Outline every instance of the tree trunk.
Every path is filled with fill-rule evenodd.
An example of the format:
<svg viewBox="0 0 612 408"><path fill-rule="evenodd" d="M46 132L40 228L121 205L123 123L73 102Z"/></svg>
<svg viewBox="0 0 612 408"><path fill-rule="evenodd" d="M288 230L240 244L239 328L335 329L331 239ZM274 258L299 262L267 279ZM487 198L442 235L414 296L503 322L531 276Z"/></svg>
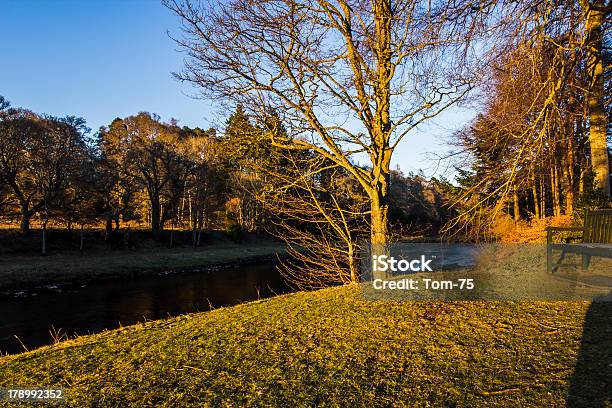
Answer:
<svg viewBox="0 0 612 408"><path fill-rule="evenodd" d="M542 218L546 218L546 190L545 185L544 174L540 175L540 214Z"/></svg>
<svg viewBox="0 0 612 408"><path fill-rule="evenodd" d="M550 168L551 174L551 186L552 190L553 208L553 214L556 218L561 215L561 209L559 193L559 187L558 174L556 166L556 163L553 163L553 167Z"/></svg>
<svg viewBox="0 0 612 408"><path fill-rule="evenodd" d="M567 117L568 128L567 131L568 136L567 139L567 148L562 170L563 177L564 181L565 199L566 208L565 209L566 214L571 216L573 214L574 196L575 175L574 172L574 141L576 136L574 130L574 121L569 117ZM572 109L574 105L574 99L572 94L570 97L570 109Z"/></svg>
<svg viewBox="0 0 612 408"><path fill-rule="evenodd" d="M376 37L375 54L377 62L376 71L378 92L376 94L376 109L373 121L374 143L376 154L372 156L372 182L369 194L371 203L371 249L373 255L379 255L388 254L388 247L389 231L388 218L389 200L388 193L390 178L389 170L392 151L389 146L391 124L390 107L392 68L392 56L393 52L391 48L392 37L391 33L392 15L392 5L390 0L377 0L373 4Z"/></svg>
<svg viewBox="0 0 612 408"><path fill-rule="evenodd" d="M349 241L348 259L350 275L350 279L353 284L359 283L359 264L357 256L355 252L355 247L353 243Z"/></svg>
<svg viewBox="0 0 612 408"><path fill-rule="evenodd" d="M565 211L566 215L571 215L573 214L573 210L574 198L573 189L570 183L568 183L568 187L566 191L565 200Z"/></svg>
<svg viewBox="0 0 612 408"><path fill-rule="evenodd" d="M536 219L540 219L540 204L538 196L537 183L536 179L535 174L532 173L532 180L531 187L533 199L534 207L534 215Z"/></svg>
<svg viewBox="0 0 612 408"><path fill-rule="evenodd" d="M83 252L84 246L84 228L83 224L81 224L80 233L80 240L79 251L82 252Z"/></svg>
<svg viewBox="0 0 612 408"><path fill-rule="evenodd" d="M379 245L385 252L388 242L388 237L389 233L388 226L388 205L373 201L371 204L371 241L372 245Z"/></svg>
<svg viewBox="0 0 612 408"><path fill-rule="evenodd" d="M569 160L562 160L561 174L562 176L562 187L564 195L565 203L565 212L568 216L573 214L573 183L572 176L568 168L570 165ZM570 154L568 151L568 155Z"/></svg>
<svg viewBox="0 0 612 408"><path fill-rule="evenodd" d="M582 159L584 160L581 160L579 177L578 186L578 192L581 197L584 193L585 187L586 165L587 167L588 163L586 159Z"/></svg>
<svg viewBox="0 0 612 408"><path fill-rule="evenodd" d="M371 231L371 256L389 255L389 250L388 245L389 231L388 214L389 204L388 189L390 177L388 163L389 165L390 154L381 164L378 168L374 168L374 179L375 183L370 192L370 201L371 213L370 217ZM384 278L388 275L379 272L380 276L374 272L373 278Z"/></svg>
<svg viewBox="0 0 612 408"><path fill-rule="evenodd" d="M601 0L596 0L592 2L582 1L583 6L588 8L585 28L587 37L587 73L589 77L588 107L589 111L589 139L592 167L595 178L595 184L596 188L603 191L609 198L610 194L608 153L606 137L607 118L604 109L604 85L602 52L604 11L597 9L605 6L605 2Z"/></svg>
<svg viewBox="0 0 612 408"><path fill-rule="evenodd" d="M47 226L49 219L49 213L46 199L45 201L44 207L44 211L43 213L44 217L42 225L42 255L45 256L47 255L47 242L46 238Z"/></svg>
<svg viewBox="0 0 612 408"><path fill-rule="evenodd" d="M388 255L389 251L388 244L388 238L389 234L388 227L388 206L379 202L375 202L378 200L373 200L371 203L371 255L374 256ZM373 278L385 278L387 275L383 272L377 272L373 271Z"/></svg>
<svg viewBox="0 0 612 408"><path fill-rule="evenodd" d="M160 209L159 198L152 194L150 199L151 203L151 231L155 239L159 239L160 235Z"/></svg>
<svg viewBox="0 0 612 408"><path fill-rule="evenodd" d="M519 198L518 196L519 195L515 187L513 190L513 216L515 223L518 223L520 220Z"/></svg>
<svg viewBox="0 0 612 408"><path fill-rule="evenodd" d="M113 230L113 225L111 216L109 216L106 218L105 229L105 240L109 240L111 237Z"/></svg>
<svg viewBox="0 0 612 408"><path fill-rule="evenodd" d="M22 206L21 215L20 232L21 230L22 235L27 236L31 235L30 234L30 220L32 215L29 210L26 206Z"/></svg>
<svg viewBox="0 0 612 408"><path fill-rule="evenodd" d="M47 254L47 248L46 235L47 225L47 221L46 219L43 223L42 228L42 244L41 255L46 256Z"/></svg>
<svg viewBox="0 0 612 408"><path fill-rule="evenodd" d="M125 232L124 239L124 248L127 249L131 249L131 230L130 226L128 226Z"/></svg>

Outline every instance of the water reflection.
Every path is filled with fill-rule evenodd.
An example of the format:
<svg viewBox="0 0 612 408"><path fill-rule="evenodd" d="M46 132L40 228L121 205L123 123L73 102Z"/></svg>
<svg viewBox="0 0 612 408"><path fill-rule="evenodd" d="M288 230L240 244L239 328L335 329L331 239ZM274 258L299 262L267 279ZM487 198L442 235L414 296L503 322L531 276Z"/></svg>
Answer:
<svg viewBox="0 0 612 408"><path fill-rule="evenodd" d="M198 311L205 311L212 307L226 306L250 300L272 296L289 290L273 264L266 263L210 272L142 278L134 280L94 284L77 290L72 290L61 293L48 293L26 298L0 300L0 351L12 353L21 352L22 348L15 335L30 349L51 342L49 331L50 326L69 334L86 334L142 321Z"/></svg>

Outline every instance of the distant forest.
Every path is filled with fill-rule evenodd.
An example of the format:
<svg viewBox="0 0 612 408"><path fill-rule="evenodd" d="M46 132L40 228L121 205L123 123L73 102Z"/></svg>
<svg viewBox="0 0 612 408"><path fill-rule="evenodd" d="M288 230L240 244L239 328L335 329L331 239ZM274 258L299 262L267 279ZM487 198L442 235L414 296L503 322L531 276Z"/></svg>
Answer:
<svg viewBox="0 0 612 408"><path fill-rule="evenodd" d="M116 119L107 127L102 128L92 136L83 119L71 116L59 118L35 113L26 109L10 107L5 99L0 120L2 167L2 183L0 193L0 215L6 225L18 227L24 235L29 235L32 222L41 229L49 226L71 230L86 227L102 228L109 235L129 225L148 229L157 238L168 228L193 231L193 244L197 244L202 231L211 229L242 230L250 232L261 232L274 229L274 217L261 193L266 189L265 175L255 173L266 160L268 167L273 165L273 147L265 141L262 125L252 122L240 105L230 117L224 130L179 127L175 121L163 122L156 115L144 112L122 119ZM427 180L421 175L404 175L399 171L393 171L391 219L398 228L420 233L435 233L449 218L444 192L451 185L443 180ZM278 163L278 171L283 173L282 163Z"/></svg>

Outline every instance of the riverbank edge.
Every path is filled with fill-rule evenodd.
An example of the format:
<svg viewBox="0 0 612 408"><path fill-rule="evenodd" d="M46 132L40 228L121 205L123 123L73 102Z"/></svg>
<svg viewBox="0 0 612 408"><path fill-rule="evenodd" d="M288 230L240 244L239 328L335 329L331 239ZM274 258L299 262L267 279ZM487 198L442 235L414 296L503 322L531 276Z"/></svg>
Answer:
<svg viewBox="0 0 612 408"><path fill-rule="evenodd" d="M164 266L158 267L153 266L141 267L126 266L122 272L116 271L108 273L85 273L81 276L64 276L60 273L56 276L50 276L46 275L38 276L36 280L24 281L13 284L0 284L0 299L11 299L31 296L47 292L60 292L64 290L74 289L98 283L137 279L155 276L165 276L183 274L216 272L248 265L270 262L274 262L287 256L284 245L269 246L270 251L263 254L244 256L238 252L236 257L230 260L205 262L200 265L195 265L171 267ZM243 250L261 247L252 245L244 248L230 248Z"/></svg>

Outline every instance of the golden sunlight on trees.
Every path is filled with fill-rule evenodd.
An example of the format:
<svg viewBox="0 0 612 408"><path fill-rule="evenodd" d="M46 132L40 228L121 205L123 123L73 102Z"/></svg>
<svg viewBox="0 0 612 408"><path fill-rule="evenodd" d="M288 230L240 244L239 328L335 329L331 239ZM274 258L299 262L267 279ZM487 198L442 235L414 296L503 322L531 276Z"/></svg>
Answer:
<svg viewBox="0 0 612 408"><path fill-rule="evenodd" d="M333 285L359 282L359 242L364 236L368 209L366 197L353 176L340 166L307 150L285 150L273 145L267 133L275 132L278 137L284 136L286 131L277 114L271 111L262 123L253 123L240 104L228 120L225 133L221 138L229 178L232 182L229 191L232 197L226 204L226 208L235 215L240 224L249 227L252 223L288 243L289 258L282 262L280 269L289 282L298 288L318 288Z"/></svg>
<svg viewBox="0 0 612 408"><path fill-rule="evenodd" d="M212 174L209 170L206 159L210 156L209 148L213 143L206 133L180 128L174 123L163 123L157 116L146 113L139 113L138 115L115 120L108 129L102 129L100 136L101 151L104 159L111 164L107 167L118 174L112 176L107 193L111 198L106 200L117 223L119 214L126 215L125 210L134 195L143 190L146 194L146 216L154 236L158 238L168 222L173 226L182 220L187 197L194 240L197 244L199 234L205 223L206 198L212 187Z"/></svg>
<svg viewBox="0 0 612 408"><path fill-rule="evenodd" d="M21 230L24 235L28 235L30 231L30 223L33 216L40 216L43 227L43 253L45 253L44 231L51 214L62 211L65 207L63 198L67 197L67 190L71 180L78 176L88 155L87 148L83 138L86 130L83 119L73 117L59 118L38 115L24 109L5 109L0 114L0 175L5 185L4 190L9 190L19 209L21 221Z"/></svg>
<svg viewBox="0 0 612 408"><path fill-rule="evenodd" d="M595 176L595 186L610 197L609 160L606 136L607 122L604 107L604 81L603 48L604 31L603 27L605 16L612 12L612 6L605 6L604 0L587 1L589 0L581 0L582 12L585 16L584 29L585 31L583 35L586 51L587 94L589 117L589 136L592 165Z"/></svg>
<svg viewBox="0 0 612 408"><path fill-rule="evenodd" d="M456 203L462 210L449 229L462 226L469 228L484 221L491 223L506 207L516 223L522 219L572 216L576 207L603 206L609 204L609 164L606 137L607 121L602 62L604 55L602 45L603 5L572 2L548 3L500 2L498 14L503 17L490 27L495 31L497 44L489 52L489 79L481 84L485 103L480 115L468 126L456 134L456 143L467 159L458 169L463 190Z"/></svg>
<svg viewBox="0 0 612 408"><path fill-rule="evenodd" d="M270 131L269 136L274 146L287 150L310 151L347 171L358 183L368 197L370 210L370 239L373 245L385 246L389 237L388 223L390 163L395 147L414 128L432 118L463 97L469 91L474 71L470 69L475 55L467 45L479 26L481 10L467 2L391 1L356 2L342 0L333 2L288 0L205 2L185 0L165 0L164 4L181 17L184 33L176 42L188 53L185 70L176 77L200 87L205 95L234 99L261 120L269 111L277 111L288 132L283 138ZM355 164L358 157L367 157L368 165L364 167Z"/></svg>

